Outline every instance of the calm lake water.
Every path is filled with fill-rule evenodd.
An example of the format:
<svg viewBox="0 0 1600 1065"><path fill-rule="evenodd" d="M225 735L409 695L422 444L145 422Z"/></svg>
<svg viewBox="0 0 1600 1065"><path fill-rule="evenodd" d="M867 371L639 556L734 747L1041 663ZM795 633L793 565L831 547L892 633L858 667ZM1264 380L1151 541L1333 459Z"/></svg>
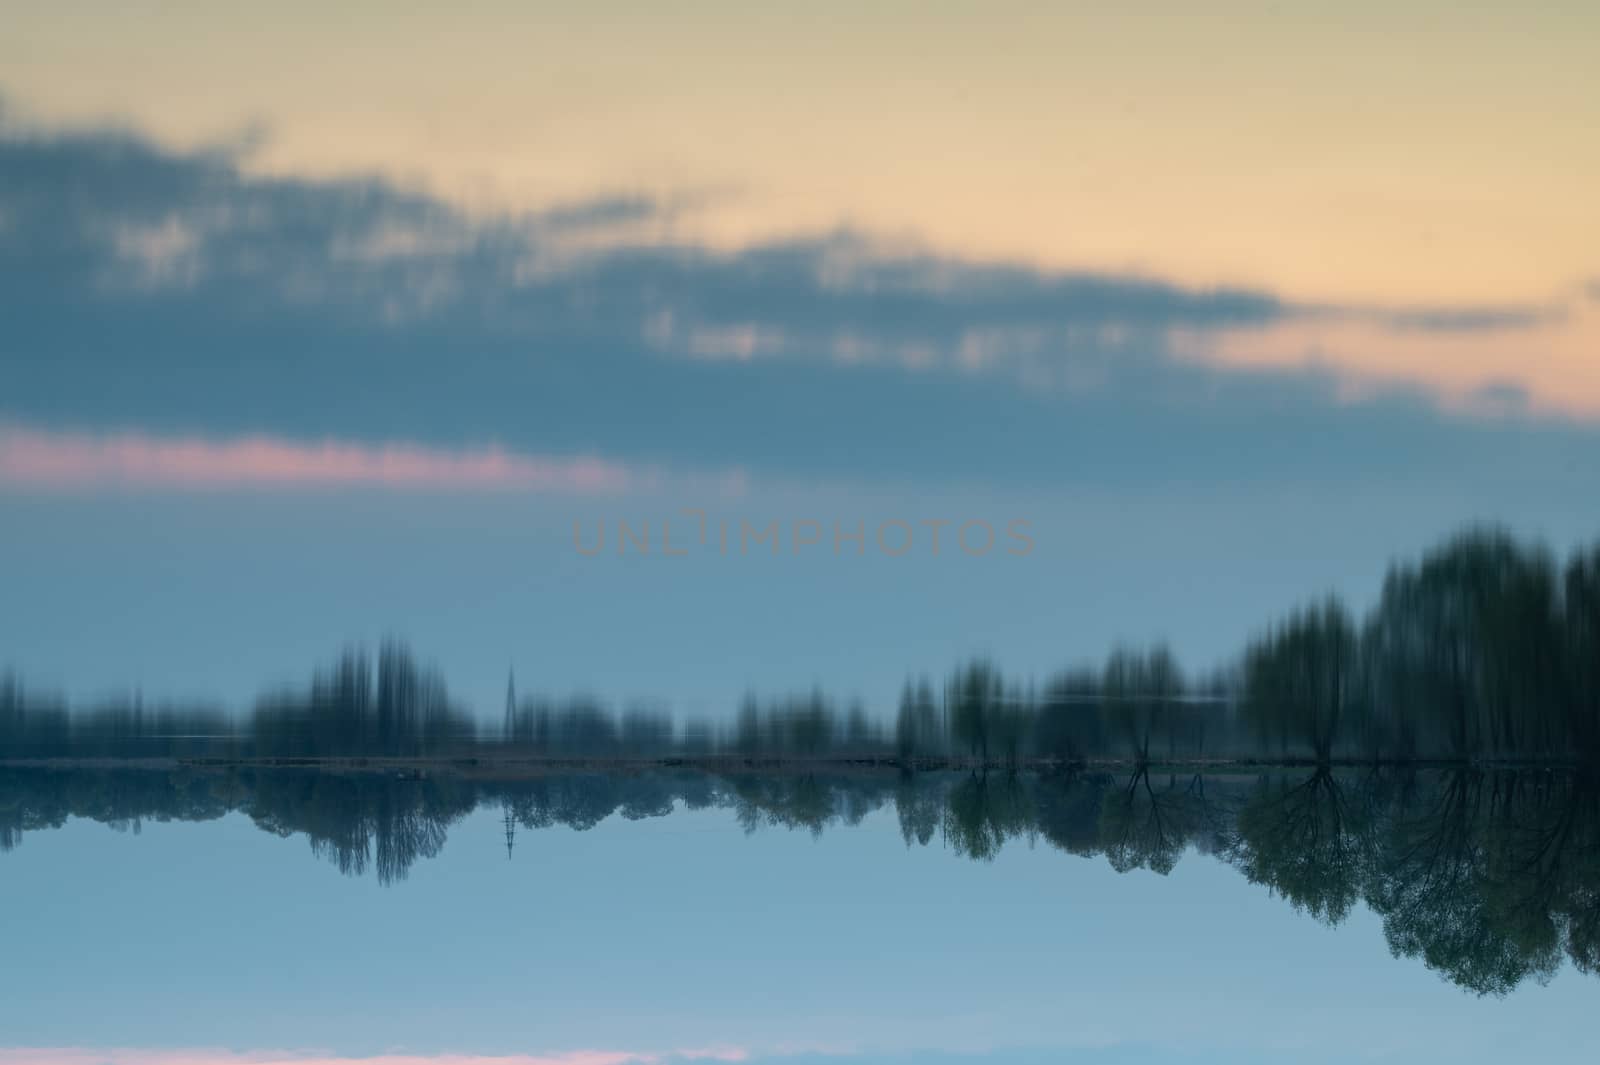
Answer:
<svg viewBox="0 0 1600 1065"><path fill-rule="evenodd" d="M501 783L446 775L8 770L0 773L0 902L6 915L0 993L0 1061L238 1061L448 1054L517 1060L1168 1061L1575 1060L1600 1050L1590 1011L1596 1002L1597 794L1592 780L1560 774L1080 774L1056 777L957 774L715 777L695 773L561 774Z"/></svg>

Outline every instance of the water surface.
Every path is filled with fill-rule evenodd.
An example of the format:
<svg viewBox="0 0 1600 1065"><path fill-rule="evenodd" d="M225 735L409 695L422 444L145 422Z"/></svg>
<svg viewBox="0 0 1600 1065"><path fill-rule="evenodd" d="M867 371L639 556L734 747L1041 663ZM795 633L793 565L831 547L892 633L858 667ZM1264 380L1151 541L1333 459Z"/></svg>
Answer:
<svg viewBox="0 0 1600 1065"><path fill-rule="evenodd" d="M1361 1057L1498 1061L1600 1049L1586 1015L1596 998L1600 819L1593 779L1577 774L1472 772L945 774L546 773L512 781L434 774L11 769L0 773L0 888L9 964L0 968L0 1027L7 1047L99 1047L90 1061L205 1047L206 1062L279 1047L338 1059L379 1055L539 1056L572 1061L689 1059L1095 1061L1346 1061ZM10 1049L0 1061L69 1060Z"/></svg>

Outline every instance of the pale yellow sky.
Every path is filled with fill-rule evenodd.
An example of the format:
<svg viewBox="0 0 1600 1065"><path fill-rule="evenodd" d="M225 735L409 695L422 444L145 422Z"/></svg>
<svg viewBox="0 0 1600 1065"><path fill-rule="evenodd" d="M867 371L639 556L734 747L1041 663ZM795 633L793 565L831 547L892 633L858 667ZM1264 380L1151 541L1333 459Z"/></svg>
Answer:
<svg viewBox="0 0 1600 1065"><path fill-rule="evenodd" d="M708 194L673 235L725 244L848 225L924 242L947 253L1073 268L1127 270L1195 284L1254 284L1295 300L1412 306L1469 303L1567 305L1600 261L1600 3L1367 3L1076 4L810 3L789 8L745 3L456 4L421 13L387 5L92 4L9 2L0 41L0 87L23 113L46 121L125 120L169 143L192 146L262 122L271 135L251 165L282 173L381 172L478 205L535 206L615 192ZM1592 315L1569 314L1544 363L1583 365L1597 350ZM1488 375L1520 376L1525 344L1473 356ZM1395 354L1402 378L1450 356L1431 338L1420 355ZM1600 411L1600 386L1586 374L1585 408ZM1560 393L1560 371L1539 373L1540 389Z"/></svg>

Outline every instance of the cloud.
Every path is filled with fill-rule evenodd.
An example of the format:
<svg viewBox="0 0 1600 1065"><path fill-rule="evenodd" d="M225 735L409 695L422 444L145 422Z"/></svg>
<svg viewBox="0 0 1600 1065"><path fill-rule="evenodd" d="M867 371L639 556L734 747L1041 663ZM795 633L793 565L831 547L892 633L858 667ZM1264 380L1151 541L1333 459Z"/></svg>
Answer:
<svg viewBox="0 0 1600 1065"><path fill-rule="evenodd" d="M192 222L173 214L154 225L128 225L117 228L112 235L113 248L118 257L132 264L143 282L154 286L176 283L193 283L198 277L200 262L197 254L203 237Z"/></svg>
<svg viewBox="0 0 1600 1065"><path fill-rule="evenodd" d="M1566 315L1563 309L1546 307L1466 307L1460 308L1413 309L1389 312L1381 317L1390 328L1403 331L1448 332L1484 332L1529 329L1562 321Z"/></svg>
<svg viewBox="0 0 1600 1065"><path fill-rule="evenodd" d="M1519 383L1510 381L1494 381L1482 385L1472 390L1467 397L1467 402L1491 413L1513 414L1526 412L1531 407L1531 399L1528 389Z"/></svg>
<svg viewBox="0 0 1600 1065"><path fill-rule="evenodd" d="M244 468L242 455L218 452L253 434L284 442L336 439L363 457L292 455L294 469L350 467L378 479L385 441L409 441L417 469L493 470L481 441L498 440L509 457L604 455L623 469L749 470L758 478L898 478L1100 486L1451 476L1593 452L1596 434L1581 426L1534 425L1539 418L1600 412L1600 383L1581 333L1592 314L1542 323L1536 308L1360 308L1299 305L1258 289L1188 287L1136 276L962 261L848 230L727 251L634 239L639 227L672 215L674 203L623 195L530 215L478 217L377 180L314 181L246 176L226 153L175 153L126 134L93 132L0 135L0 309L8 321L0 367L0 418L28 427L133 425L164 449L194 437L209 443L195 458L159 450L165 464ZM126 475L133 458L78 441L75 452L105 480ZM1518 425L1516 449L1478 423L1491 419ZM1508 384L1525 390L1526 400L1506 403Z"/></svg>
<svg viewBox="0 0 1600 1065"><path fill-rule="evenodd" d="M1150 279L961 262L847 231L722 253L694 246L609 241L606 233L668 215L676 205L643 197L612 197L533 214L482 219L376 181L301 181L247 177L225 153L170 153L126 134L87 132L0 137L0 213L25 220L0 234L0 264L19 276L44 268L52 283L87 300L167 288L204 300L212 313L279 308L300 314L319 308L369 322L474 321L536 337L573 331L649 344L670 354L815 357L961 368L970 336L1026 335L1035 339L1013 351L1031 353L1048 336L1063 350L1125 348L1175 327L1210 328L1271 322L1285 311L1271 294L1237 289L1194 290Z"/></svg>
<svg viewBox="0 0 1600 1065"><path fill-rule="evenodd" d="M738 361L789 358L912 370L997 373L1037 390L1106 382L1120 367L1169 361L1174 335L1258 329L1307 318L1358 315L1397 331L1464 332L1533 328L1559 317L1559 311L1526 307L1332 308L1294 305L1260 289L1184 287L1155 279L1110 273L1045 271L1014 264L967 262L849 230L725 251L638 239L638 227L671 217L681 203L643 196L610 196L530 214L479 217L378 180L311 181L247 176L230 152L173 153L126 133L13 131L0 137L0 216L16 221L0 233L0 269L24 289L35 278L59 298L101 302L166 289L203 302L207 314L324 314L346 322L499 331L537 341L579 335L667 354Z"/></svg>
<svg viewBox="0 0 1600 1065"><path fill-rule="evenodd" d="M608 196L530 214L479 217L378 180L311 181L247 176L230 152L170 152L124 132L13 132L0 138L0 216L14 221L0 232L0 268L25 289L31 277L84 301L170 289L203 301L208 314L325 313L349 321L405 326L469 324L537 339L577 334L689 357L746 360L786 357L917 370L1000 373L1034 388L1080 388L1121 365L1167 359L1173 335L1262 328L1305 319L1357 316L1396 331L1473 332L1531 329L1560 319L1561 309L1498 306L1379 309L1300 306L1258 289L1188 287L1137 276L963 261L849 230L726 251L637 239L640 227L672 217L682 203L637 195Z"/></svg>
<svg viewBox="0 0 1600 1065"><path fill-rule="evenodd" d="M1223 331L1196 338L1193 358L1200 362L1244 370L1322 370L1341 381L1341 394L1360 403L1387 390L1409 387L1422 390L1432 405L1463 416L1500 421L1507 419L1594 422L1600 417L1600 315L1586 308L1572 307L1561 313L1549 312L1544 326L1535 326L1533 312L1486 312L1480 315L1426 313L1414 323L1396 329L1394 315L1331 314L1287 320L1262 329Z"/></svg>
<svg viewBox="0 0 1600 1065"><path fill-rule="evenodd" d="M298 442L268 435L215 440L197 437L167 438L134 432L103 435L50 431L0 424L0 486L75 487L98 485L192 488L255 486L284 487L340 487L368 485L396 489L502 490L591 494L620 492L642 479L624 466L591 457L562 458L515 453L496 446L454 452L404 442L373 446L338 441Z"/></svg>
<svg viewBox="0 0 1600 1065"><path fill-rule="evenodd" d="M219 1049L152 1049L59 1047L55 1048L0 1048L0 1065L668 1065L675 1062L745 1062L751 1055L741 1047L729 1047L648 1052L600 1050L578 1050L541 1054L484 1055L447 1053L431 1055L388 1053L366 1056L335 1056L310 1052L264 1051L239 1051Z"/></svg>

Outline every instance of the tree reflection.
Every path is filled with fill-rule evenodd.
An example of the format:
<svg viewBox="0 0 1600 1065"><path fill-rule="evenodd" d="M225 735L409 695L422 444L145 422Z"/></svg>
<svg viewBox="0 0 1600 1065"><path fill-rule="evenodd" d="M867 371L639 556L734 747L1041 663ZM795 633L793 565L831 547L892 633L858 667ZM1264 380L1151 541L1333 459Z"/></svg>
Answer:
<svg viewBox="0 0 1600 1065"><path fill-rule="evenodd" d="M1263 782L1257 794L1238 812L1231 858L1252 882L1267 885L1306 913L1330 925L1343 921L1360 898L1370 860L1370 831L1348 789L1335 774L1321 768L1298 782L1280 777Z"/></svg>
<svg viewBox="0 0 1600 1065"><path fill-rule="evenodd" d="M1112 867L1121 872L1142 868L1164 875L1173 869L1193 838L1199 836L1209 822L1202 777L1195 775L1181 782L1175 774L1153 784L1150 771L1142 766L1129 775L1125 783L1106 792L1100 811L1101 845Z"/></svg>
<svg viewBox="0 0 1600 1065"><path fill-rule="evenodd" d="M1168 874L1190 849L1214 855L1318 921L1337 926L1362 902L1381 918L1389 946L1397 956L1414 957L1470 992L1501 995L1528 979L1547 980L1566 958L1581 972L1600 974L1600 777L1587 772L1450 770L1266 772L1258 775L1158 773L1144 766L1128 772L1015 773L1006 771L799 773L656 770L625 774L578 770L545 772L514 779L409 771L0 769L0 851L18 847L29 833L62 827L70 816L128 828L149 820L206 821L236 812L281 837L305 837L313 854L350 876L372 875L385 885L401 882L416 863L440 855L451 827L481 805L499 811L508 829L588 831L613 815L629 819L660 818L679 810L726 809L746 832L779 829L814 834L856 825L889 806L905 846L940 846L963 858L993 863L1013 841L1042 839L1060 851L1105 861L1118 872Z"/></svg>
<svg viewBox="0 0 1600 1065"><path fill-rule="evenodd" d="M946 793L944 825L947 843L957 854L979 861L992 861L1008 839L1032 833L1036 826L1030 778L1014 773L994 774L974 771L959 779Z"/></svg>

